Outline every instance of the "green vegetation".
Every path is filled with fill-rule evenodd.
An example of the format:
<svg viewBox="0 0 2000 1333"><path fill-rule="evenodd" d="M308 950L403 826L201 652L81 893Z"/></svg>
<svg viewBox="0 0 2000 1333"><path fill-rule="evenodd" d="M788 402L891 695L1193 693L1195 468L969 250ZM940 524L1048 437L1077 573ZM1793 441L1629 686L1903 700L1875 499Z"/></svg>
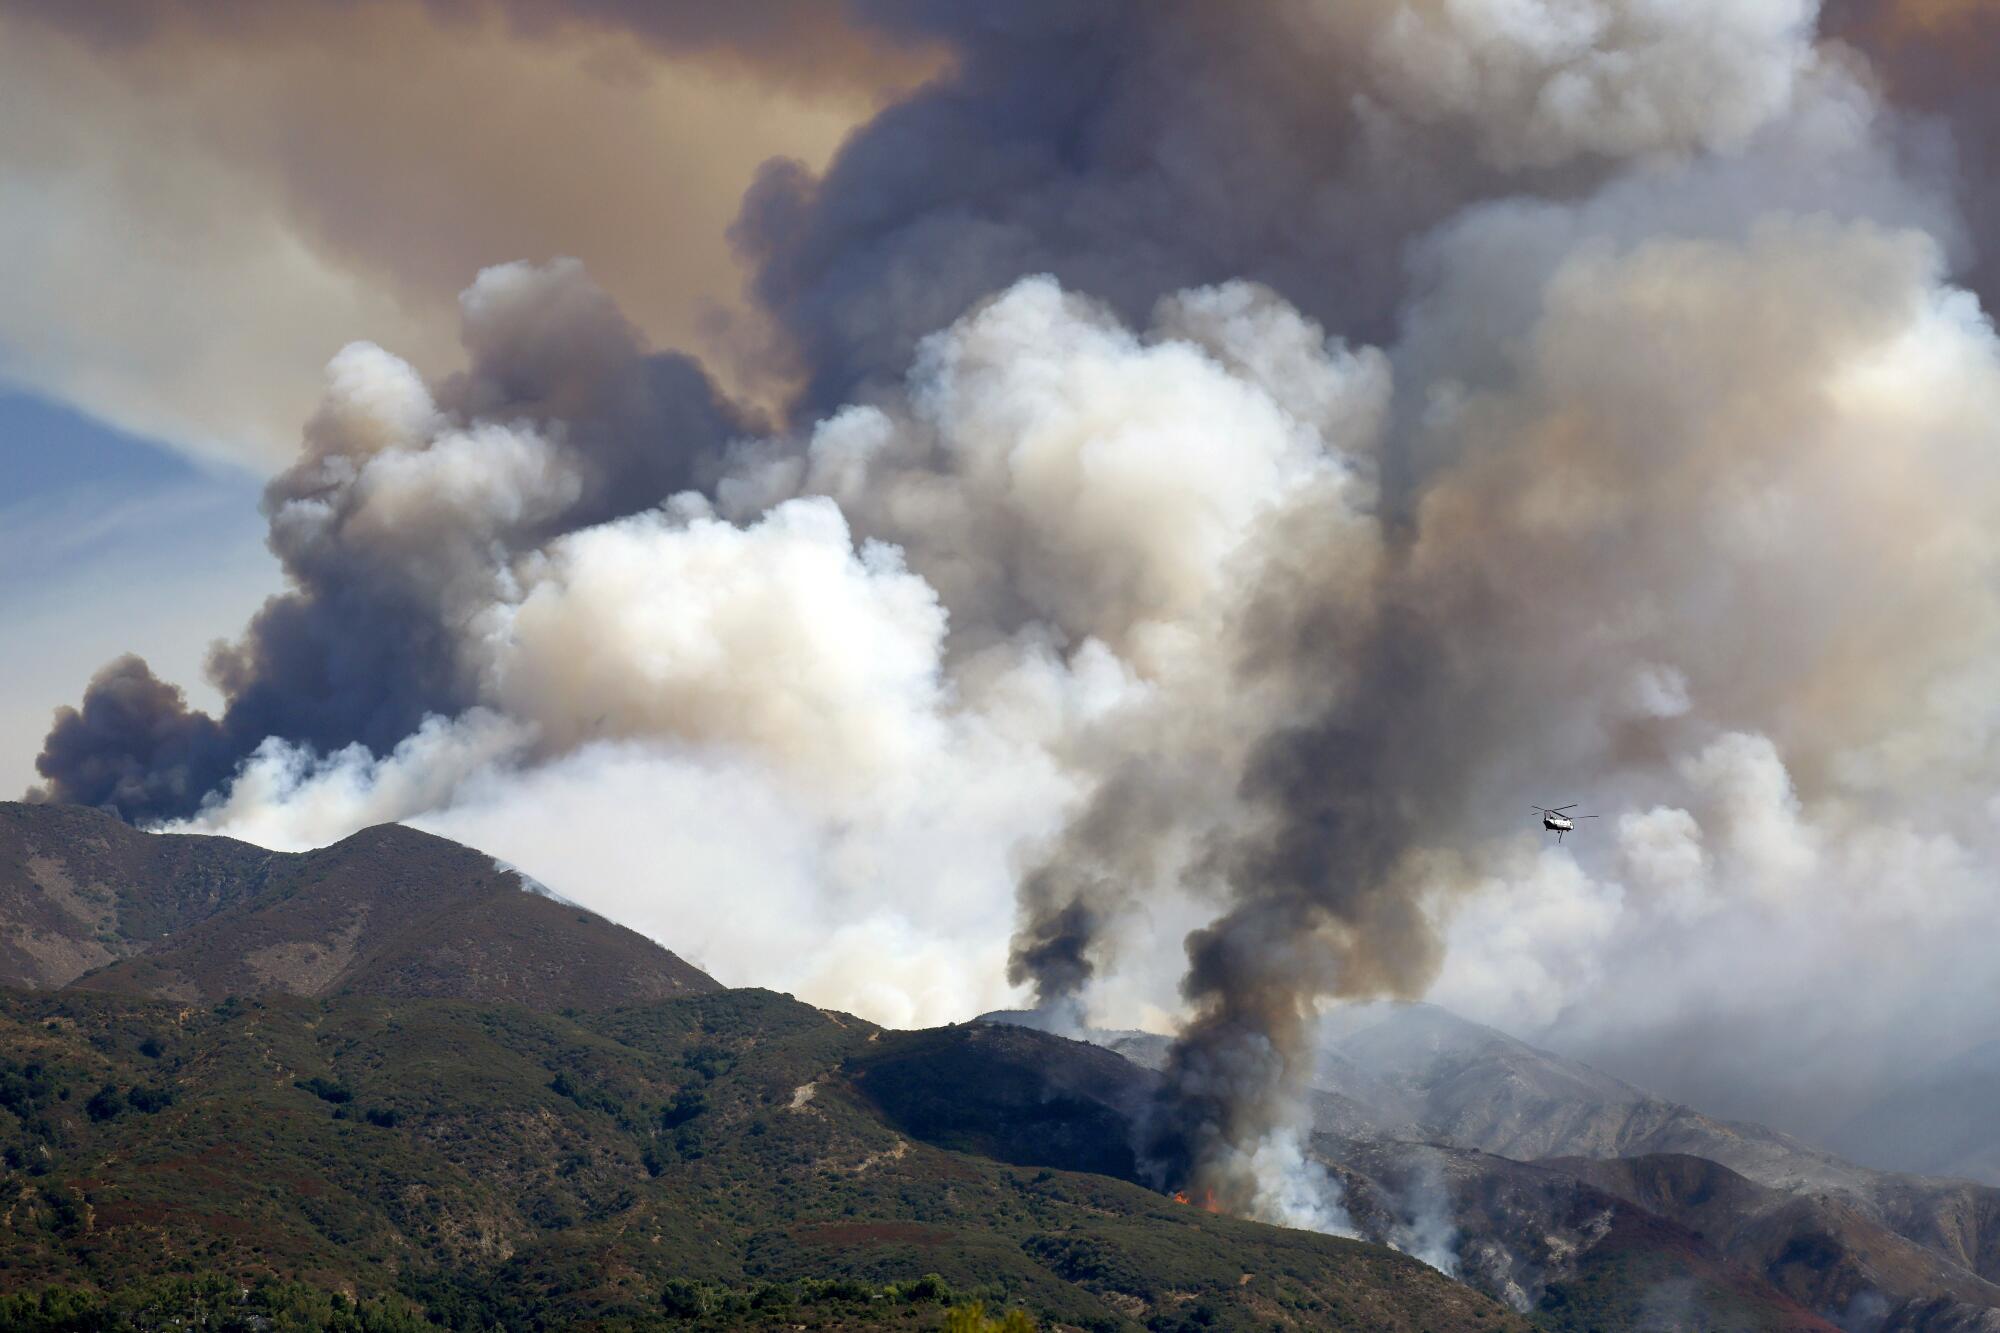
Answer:
<svg viewBox="0 0 2000 1333"><path fill-rule="evenodd" d="M946 1333L1033 1333L1034 1323L1023 1311L1009 1311L997 1318L988 1318L983 1302L975 1302L955 1307L947 1313L943 1327Z"/></svg>
<svg viewBox="0 0 2000 1333"><path fill-rule="evenodd" d="M263 1281L247 1288L233 1279L214 1276L162 1278L111 1293L58 1286L0 1296L0 1327L15 1333L108 1333L112 1330L177 1330L195 1328L227 1333L430 1333L437 1327L401 1298L354 1301L337 1292L318 1291L299 1283Z"/></svg>
<svg viewBox="0 0 2000 1333"><path fill-rule="evenodd" d="M352 1101L352 1091L344 1085L320 1076L315 1076L309 1079L294 1080L294 1087L311 1092L322 1100L335 1105L343 1105Z"/></svg>
<svg viewBox="0 0 2000 1333"><path fill-rule="evenodd" d="M0 992L0 1290L37 1293L0 1308L0 1328L145 1328L159 1311L208 1300L207 1327L380 1329L717 1329L791 1325L831 1329L1022 1329L1024 1320L1093 1330L1525 1328L1497 1306L1408 1259L1376 1247L1210 1216L1123 1181L933 1146L867 1091L882 1061L895 1064L885 1086L915 1086L924 1045L763 991L733 991L565 1016L444 1000L248 998L200 1008L99 994ZM929 1096L924 1110L957 1137L966 1122Z"/></svg>
<svg viewBox="0 0 2000 1333"><path fill-rule="evenodd" d="M111 1333L115 1331L204 1329L219 1333L437 1333L440 1329L519 1327L520 1307L491 1307L442 1292L428 1310L404 1298L357 1299L294 1282L261 1281L248 1287L231 1278L211 1275L156 1279L111 1293L61 1286L0 1296L0 1327L15 1333ZM941 1329L948 1333L1035 1333L1035 1322L1019 1309L989 1317L984 1302L974 1301L943 1308L937 1300L942 1281L933 1276L905 1288L873 1288L849 1281L766 1283L739 1290L671 1279L662 1291L658 1311L634 1311L599 1323L624 1333L767 1327L845 1329Z"/></svg>

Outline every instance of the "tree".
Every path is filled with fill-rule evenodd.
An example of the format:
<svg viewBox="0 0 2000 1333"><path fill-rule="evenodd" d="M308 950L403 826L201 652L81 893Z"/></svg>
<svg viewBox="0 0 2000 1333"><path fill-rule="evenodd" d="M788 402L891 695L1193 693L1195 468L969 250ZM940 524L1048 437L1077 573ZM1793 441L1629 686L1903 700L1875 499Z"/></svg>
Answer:
<svg viewBox="0 0 2000 1333"><path fill-rule="evenodd" d="M86 1102L86 1111L91 1120L100 1122L110 1120L119 1114L125 1107L125 1100L116 1085L107 1082Z"/></svg>
<svg viewBox="0 0 2000 1333"><path fill-rule="evenodd" d="M1018 1309L1008 1311L998 1318L987 1317L984 1302L970 1302L947 1310L943 1327L946 1333L1035 1333L1035 1323L1026 1313Z"/></svg>

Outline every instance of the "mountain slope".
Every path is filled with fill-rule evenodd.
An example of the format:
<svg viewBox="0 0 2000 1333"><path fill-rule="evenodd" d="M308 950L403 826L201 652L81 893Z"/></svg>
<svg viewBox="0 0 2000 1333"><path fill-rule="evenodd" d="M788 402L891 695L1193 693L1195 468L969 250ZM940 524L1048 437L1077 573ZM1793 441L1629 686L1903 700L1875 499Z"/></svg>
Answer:
<svg viewBox="0 0 2000 1333"><path fill-rule="evenodd" d="M1739 1264L1762 1273L1787 1295L1817 1309L1853 1314L1880 1305L1890 1326L2000 1329L2000 1287L1892 1229L1839 1193L1796 1193L1762 1187L1714 1163L1687 1156L1661 1155L1607 1160L1558 1159L1545 1163L1698 1233Z"/></svg>
<svg viewBox="0 0 2000 1333"><path fill-rule="evenodd" d="M229 995L353 993L518 1002L541 1008L603 1007L718 989L715 981L641 935L529 889L529 882L481 853L412 829L391 825L365 830L318 852L273 858L258 895L168 937L146 953L89 973L72 984L81 988L212 1003Z"/></svg>
<svg viewBox="0 0 2000 1333"><path fill-rule="evenodd" d="M1679 1270L1677 1304L1744 1327L1808 1327L1799 1319L1838 1319L1857 1326L1949 1330L2000 1327L2000 1190L1864 1169L1761 1126L1721 1121L1651 1095L1594 1070L1427 1005L1357 1005L1336 1013L1322 1031L1313 1150L1345 1173L1351 1209L1366 1235L1409 1245L1420 1214L1455 1233L1466 1278L1523 1309L1560 1294L1580 1326L1629 1317L1642 1294L1619 1287ZM1650 1162L1653 1182L1672 1176L1660 1163L1698 1163L1712 1214L1681 1208L1691 1191L1647 1193L1618 1172L1633 1166ZM1155 1069L1167 1055L1168 1039L1146 1033L1092 1033L1094 1041ZM994 1014L987 1021L1037 1023L1034 1015ZM1856 1316L1880 1305L1880 1320Z"/></svg>
<svg viewBox="0 0 2000 1333"><path fill-rule="evenodd" d="M1379 1003L1347 1005L1330 1013L1322 1028L1316 1084L1322 1098L1334 1099L1337 1124L1321 1119L1319 1129L1354 1136L1356 1125L1393 1137L1426 1138L1528 1162L1547 1157L1611 1157L1677 1152L1708 1158L1775 1189L1873 1189L1877 1174L1765 1126L1720 1120L1429 1004ZM1147 1033L1104 1033L1091 1038L1143 1064L1155 1066L1165 1057L1168 1039Z"/></svg>
<svg viewBox="0 0 2000 1333"><path fill-rule="evenodd" d="M1331 1015L1322 1037L1327 1058L1359 1071L1436 1138L1523 1161L1556 1156L1608 1157L1679 1153L1707 1158L1768 1186L1784 1189L1861 1189L1872 1185L1872 1173L1766 1126L1718 1119L1655 1095L1591 1068L1427 1004L1352 1005Z"/></svg>
<svg viewBox="0 0 2000 1333"><path fill-rule="evenodd" d="M0 984L45 988L64 985L86 971L134 954L255 894L273 854L261 848L219 837L157 837L140 832L112 816L83 807L0 802Z"/></svg>
<svg viewBox="0 0 2000 1333"><path fill-rule="evenodd" d="M724 991L572 1016L455 1001L276 995L199 1008L94 992L0 992L0 1171L8 1204L0 1213L0 1262L11 1290L57 1281L113 1286L192 1265L247 1281L271 1273L368 1295L397 1289L450 1328L557 1328L600 1319L635 1327L797 1326L793 1303L832 1282L877 1314L845 1327L923 1327L920 1277L1074 1329L1527 1329L1499 1305L1386 1248L1211 1216L1109 1176L1022 1168L923 1141L883 1115L870 1091L911 1040L762 991ZM960 1095L978 1100L985 1070L967 1063Z"/></svg>
<svg viewBox="0 0 2000 1333"><path fill-rule="evenodd" d="M480 852L395 824L368 829L330 847L304 854L279 854L221 838L141 833L106 815L77 807L0 803L0 984L83 988L211 1003L230 995L355 993L510 1001L546 1008L627 1004L716 989L716 981L644 937L564 902Z"/></svg>
<svg viewBox="0 0 2000 1333"><path fill-rule="evenodd" d="M1317 1132L1311 1147L1342 1183L1346 1209L1359 1233L1446 1266L1470 1284L1559 1331L1651 1326L1636 1316L1654 1286L1670 1284L1692 1327L1795 1333L1833 1333L1835 1324L1678 1222L1658 1216L1555 1165L1519 1163L1489 1154L1366 1135L1350 1138ZM1023 1164L1074 1165L1130 1170L1131 1117L1159 1085L1155 1074L1078 1043L1012 1023L985 1022L885 1039L856 1085L907 1131ZM997 1098L951 1097L955 1071L982 1059L1007 1070Z"/></svg>
<svg viewBox="0 0 2000 1333"><path fill-rule="evenodd" d="M1824 1304L1791 1293L1758 1265L1726 1252L1702 1231L1607 1190L1558 1163L1521 1163L1477 1152L1389 1142L1333 1143L1316 1138L1315 1148L1340 1163L1350 1210L1371 1230L1415 1240L1427 1237L1432 1255L1450 1260L1466 1281L1534 1310L1539 1323L1556 1330L1666 1329L1768 1330L1772 1333L1831 1333L1838 1323L1820 1311Z"/></svg>
<svg viewBox="0 0 2000 1333"><path fill-rule="evenodd" d="M1964 1181L1883 1172L1860 1166L1761 1125L1721 1120L1650 1094L1579 1064L1427 1005L1363 1005L1329 1030L1325 1042L1334 1066L1358 1070L1366 1087L1386 1088L1396 1110L1419 1122L1426 1137L1514 1157L1610 1158L1685 1155L1712 1161L1767 1189L1814 1199L1830 1199L1893 1236L1917 1244L1965 1275L2000 1285L2000 1190Z"/></svg>

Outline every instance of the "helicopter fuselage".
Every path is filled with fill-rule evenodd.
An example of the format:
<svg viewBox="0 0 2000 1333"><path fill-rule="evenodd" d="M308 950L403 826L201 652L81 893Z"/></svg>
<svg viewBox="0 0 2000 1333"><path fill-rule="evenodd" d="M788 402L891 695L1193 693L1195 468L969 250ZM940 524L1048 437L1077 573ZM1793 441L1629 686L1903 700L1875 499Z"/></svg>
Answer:
<svg viewBox="0 0 2000 1333"><path fill-rule="evenodd" d="M1530 806L1533 810L1542 815L1542 825L1545 830L1557 833L1559 844L1568 832L1576 831L1578 820L1598 818L1593 814L1573 816L1566 812L1576 808L1575 802L1560 808L1551 808L1538 806Z"/></svg>

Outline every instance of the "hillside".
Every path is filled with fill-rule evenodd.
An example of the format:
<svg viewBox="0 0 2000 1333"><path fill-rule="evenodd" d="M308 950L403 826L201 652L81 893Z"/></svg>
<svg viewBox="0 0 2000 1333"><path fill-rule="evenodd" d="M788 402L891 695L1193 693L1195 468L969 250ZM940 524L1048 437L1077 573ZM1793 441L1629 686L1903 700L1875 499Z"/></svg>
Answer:
<svg viewBox="0 0 2000 1333"><path fill-rule="evenodd" d="M1428 1006L1357 1006L1326 1030L1312 1148L1339 1176L1361 1244L1208 1215L1145 1188L1132 1145L1166 1045L1148 1034L1099 1034L1092 1045L1006 1022L897 1033L758 991L726 991L664 948L565 902L483 854L400 826L373 828L312 854L279 855L223 840L138 834L90 811L6 806L4 931L27 989L0 993L0 1289L82 1282L94 1296L197 1316L189 1300L236 1300L261 1275L266 1313L352 1291L401 1327L739 1326L802 1320L823 1328L935 1328L947 1289L1071 1328L1469 1328L1674 1326L1823 1333L1835 1326L1944 1332L2000 1326L2000 1191L1863 1170L1758 1127L1722 1123ZM88 941L103 962L74 971Z"/></svg>
<svg viewBox="0 0 2000 1333"><path fill-rule="evenodd" d="M1786 1294L1814 1308L1852 1312L1897 1295L1956 1310L1954 1320L1936 1320L1945 1327L2000 1329L2000 1287L1889 1228L1876 1217L1837 1194L1787 1192L1758 1185L1717 1164L1689 1156L1661 1155L1594 1161L1556 1159L1545 1163L1705 1236L1721 1252L1768 1275Z"/></svg>
<svg viewBox="0 0 2000 1333"><path fill-rule="evenodd" d="M1718 1120L1430 1005L1353 1005L1331 1016L1321 1035L1314 1151L1345 1174L1351 1210L1367 1235L1414 1246L1413 1226L1426 1213L1433 1233L1451 1232L1467 1281L1559 1325L1620 1327L1650 1285L1674 1278L1676 1307L1723 1327L1802 1328L1827 1319L1871 1328L2000 1329L2000 1194L1966 1182L1897 1175L1862 1168L1761 1126ZM1165 1060L1167 1040L1154 1034L1106 1032L1091 1038L1149 1068ZM996 1013L989 1022L1033 1024L1034 1015ZM1668 1189L1677 1174L1692 1172L1700 1185Z"/></svg>
<svg viewBox="0 0 2000 1333"><path fill-rule="evenodd" d="M1881 1171L1865 1168L1761 1125L1721 1120L1645 1092L1580 1064L1427 1005L1359 1006L1324 1035L1330 1067L1356 1071L1360 1087L1387 1090L1390 1107L1421 1125L1423 1137L1518 1159L1699 1157L1762 1189L1761 1225L1802 1241L1831 1236L1830 1249L1863 1257L1878 1291L1903 1301L1923 1292L1958 1292L1984 1310L2000 1300L2000 1190L1965 1181ZM1779 1208L1768 1201L1798 1201Z"/></svg>
<svg viewBox="0 0 2000 1333"><path fill-rule="evenodd" d="M0 802L0 984L44 988L65 985L86 971L138 953L171 934L256 895L274 855L261 848L218 837L159 837L143 833L110 815L83 807Z"/></svg>
<svg viewBox="0 0 2000 1333"><path fill-rule="evenodd" d="M81 988L212 1004L232 995L349 993L504 1001L551 1009L626 1004L717 989L716 981L643 936L550 896L482 853L399 825L373 827L317 852L282 855L223 839L139 833L107 815L65 806L5 804L0 816L0 984Z"/></svg>
<svg viewBox="0 0 2000 1333"><path fill-rule="evenodd" d="M1654 1213L1555 1164L1522 1163L1489 1154L1370 1135L1348 1138L1320 1132L1311 1145L1344 1186L1345 1206L1361 1234L1447 1265L1466 1282L1556 1330L1688 1327L1791 1333L1831 1333L1838 1325L1774 1284L1767 1274L1712 1245L1699 1231ZM1111 1156L1130 1139L1122 1118L1151 1095L1157 1081L1150 1072L1128 1063L1121 1081L1103 1053L1085 1056L1086 1047L1012 1024L988 1023L909 1036L891 1059L895 1074L883 1105L902 1125L922 1124L934 1134L1010 1160L1052 1155L1064 1162ZM984 1053L1016 1072L1014 1092L995 1104L954 1102L934 1090L951 1086L950 1072ZM1094 1152L1074 1141L1081 1126L1119 1123ZM1672 1311L1649 1311L1655 1289L1674 1291ZM1053 1132L1046 1121L1061 1115L1068 1133ZM928 1066L921 1072L907 1067L920 1052ZM874 1079L863 1085L880 1098L885 1088ZM1041 1087L1032 1086L1030 1071L1041 1071ZM1653 1313L1684 1320L1659 1324Z"/></svg>
<svg viewBox="0 0 2000 1333"><path fill-rule="evenodd" d="M1500 1306L1415 1261L1376 1246L1212 1216L1112 1177L1008 1162L920 1137L882 1107L931 1034L893 1034L762 991L722 991L573 1016L453 1001L277 995L197 1007L93 992L0 992L0 1126L9 1206L0 1216L0 1258L9 1290L59 1283L114 1287L191 1268L249 1281L268 1273L368 1297L394 1293L449 1327L565 1327L584 1319L674 1327L796 1325L824 1305L828 1327L937 1327L935 1296L949 1288L1071 1328L1525 1329ZM985 1070L966 1067L958 1098L980 1104Z"/></svg>

